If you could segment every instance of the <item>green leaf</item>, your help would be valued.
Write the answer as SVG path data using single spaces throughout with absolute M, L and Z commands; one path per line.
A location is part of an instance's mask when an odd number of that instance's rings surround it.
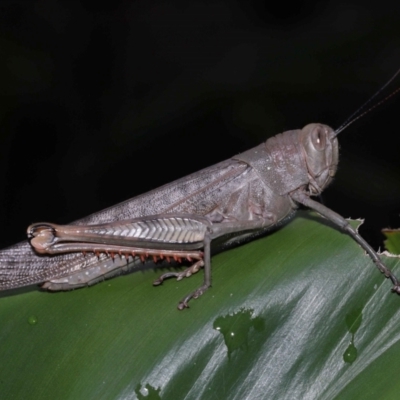
M 200 298 L 191 302 L 189 310 L 177 311 L 177 302 L 202 283 L 202 273 L 178 282 L 171 280 L 156 288 L 150 284 L 161 272 L 152 270 L 141 271 L 107 281 L 87 289 L 51 294 L 31 288 L 3 293 L 0 302 L 0 394 L 6 399 L 283 399 L 396 399 L 400 389 L 400 297 L 390 292 L 391 284 L 379 272 L 361 248 L 346 235 L 333 228 L 324 220 L 310 213 L 301 212 L 291 223 L 269 236 L 213 257 L 213 287 Z M 385 257 L 386 264 L 399 274 L 399 258 Z
M 382 232 L 385 235 L 386 239 L 384 243 L 386 249 L 393 254 L 400 254 L 400 230 L 398 229 L 383 229 Z

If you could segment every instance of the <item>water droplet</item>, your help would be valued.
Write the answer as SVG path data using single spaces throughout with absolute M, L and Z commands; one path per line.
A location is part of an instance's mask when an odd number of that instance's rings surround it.
M 264 322 L 261 317 L 252 318 L 254 310 L 239 309 L 241 310 L 233 314 L 218 317 L 214 322 L 213 328 L 223 335 L 224 340 L 228 353 L 228 359 L 232 354 L 233 352 L 239 349 L 243 350 L 247 350 L 249 345 L 249 336 L 254 334 L 256 332 L 262 331 L 264 326 Z
M 34 325 L 37 324 L 38 320 L 39 319 L 35 316 L 33 315 L 28 318 L 28 322 L 30 325 Z
M 346 314 L 345 318 L 345 322 L 349 332 L 351 335 L 351 340 L 349 345 L 343 354 L 343 358 L 344 362 L 351 364 L 357 359 L 358 351 L 354 344 L 354 337 L 362 322 L 362 315 L 363 307 L 356 307 L 351 310 Z
M 343 355 L 343 358 L 344 362 L 351 364 L 357 359 L 358 352 L 356 347 L 355 347 L 353 342 L 351 342 L 345 351 Z
M 139 400 L 161 400 L 161 398 L 160 394 L 161 388 L 155 388 L 148 384 L 144 385 L 143 387 L 140 383 L 136 386 L 135 391 L 135 393 L 138 399 Z
M 350 333 L 355 334 L 356 332 L 359 328 L 362 322 L 362 308 L 355 308 L 353 309 L 345 315 L 345 322 L 348 329 Z

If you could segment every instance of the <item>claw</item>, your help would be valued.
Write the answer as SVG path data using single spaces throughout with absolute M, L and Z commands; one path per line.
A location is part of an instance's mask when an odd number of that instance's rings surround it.
M 392 292 L 399 294 L 400 294 L 400 287 L 399 285 L 395 285 L 394 287 L 393 285 Z
M 203 294 L 207 290 L 209 286 L 206 285 L 206 284 L 202 284 L 204 285 L 202 286 L 193 292 L 188 295 L 183 299 L 179 302 L 178 307 L 179 310 L 182 310 L 189 307 L 188 303 L 191 298 L 196 299 Z
M 154 281 L 153 282 L 153 286 L 158 286 L 162 284 L 163 280 L 161 278 L 161 277 L 159 278 Z
M 187 302 L 181 301 L 180 303 L 179 301 L 178 308 L 177 306 L 178 310 L 184 310 L 185 308 L 189 308 L 189 304 L 188 306 Z

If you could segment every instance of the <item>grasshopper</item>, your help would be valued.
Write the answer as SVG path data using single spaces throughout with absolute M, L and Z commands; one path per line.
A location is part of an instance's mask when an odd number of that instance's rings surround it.
M 29 226 L 27 232 L 29 240 L 0 251 L 0 291 L 41 282 L 41 288 L 51 291 L 67 290 L 91 285 L 129 270 L 149 258 L 155 262 L 162 260 L 186 261 L 190 264 L 183 271 L 163 273 L 153 284 L 159 286 L 165 279 L 189 277 L 204 267 L 204 280 L 202 285 L 179 302 L 178 309 L 187 308 L 190 299 L 200 297 L 211 285 L 211 254 L 251 240 L 279 227 L 294 217 L 297 208 L 302 205 L 314 210 L 351 236 L 368 254 L 381 272 L 393 282 L 393 292 L 400 294 L 400 282 L 384 264 L 376 252 L 344 218 L 311 197 L 321 194 L 331 182 L 336 172 L 339 158 L 337 134 L 366 113 L 359 113 L 365 105 L 358 110 L 336 131 L 324 124 L 314 123 L 307 125 L 302 129 L 287 131 L 270 138 L 260 145 L 217 164 L 87 217 L 71 225 L 62 226 L 50 223 L 37 223 Z M 388 85 L 399 71 L 369 101 Z M 380 102 L 365 112 L 377 106 Z

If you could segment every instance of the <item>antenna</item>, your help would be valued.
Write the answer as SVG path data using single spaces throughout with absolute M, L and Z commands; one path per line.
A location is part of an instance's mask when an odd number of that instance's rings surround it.
M 398 76 L 400 72 L 400 67 L 391 78 L 373 95 L 360 107 L 352 114 L 345 121 L 340 127 L 335 130 L 335 137 L 344 130 L 350 125 L 374 109 L 378 107 L 389 99 L 395 95 L 400 91 L 400 87 L 396 89 L 382 100 L 368 108 L 367 110 L 363 111 L 387 86 Z

